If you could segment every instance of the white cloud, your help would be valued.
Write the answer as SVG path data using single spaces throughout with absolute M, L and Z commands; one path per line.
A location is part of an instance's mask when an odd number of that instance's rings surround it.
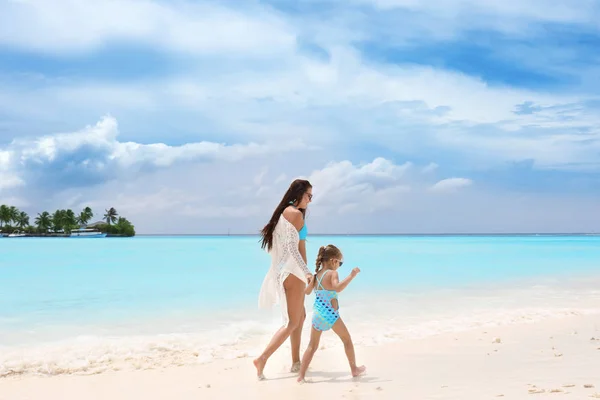
M 23 198 L 15 196 L 2 196 L 2 192 L 0 189 L 0 205 L 2 204 L 12 206 L 14 206 L 18 208 L 26 207 L 30 207 L 31 203 L 27 200 Z
M 548 169 L 575 170 L 573 169 L 592 171 L 597 170 L 600 166 L 597 155 L 600 150 L 600 133 L 573 130 L 568 133 L 562 133 L 556 130 L 551 130 L 546 133 L 533 128 L 530 132 L 520 130 L 512 134 L 501 130 L 492 130 L 489 134 L 482 131 L 480 135 L 455 132 L 453 137 L 450 131 L 439 135 L 438 140 L 448 148 L 452 148 L 472 154 L 468 157 L 489 165 L 498 164 L 504 161 L 512 161 L 533 160 L 535 168 Z M 519 132 L 522 136 L 518 136 Z
M 473 184 L 472 180 L 465 178 L 449 178 L 438 181 L 435 184 L 431 186 L 430 190 L 434 192 L 453 192 L 459 189 L 469 186 Z
M 427 165 L 428 166 L 423 167 L 421 171 L 424 173 L 430 173 L 438 169 L 439 165 L 433 162 Z
M 540 3 L 535 0 L 508 0 L 500 3 L 493 0 L 438 0 L 435 4 L 413 0 L 362 0 L 363 2 L 373 4 L 378 7 L 387 9 L 394 8 L 401 8 L 425 10 L 432 14 L 439 13 L 450 12 L 455 14 L 461 11 L 470 11 L 477 10 L 499 16 L 516 16 L 522 18 L 530 18 L 548 21 L 577 21 L 588 20 L 590 16 L 584 12 L 595 4 L 593 1 L 583 1 L 581 5 L 582 10 L 570 8 L 571 3 L 567 0 L 553 0 L 550 7 L 540 7 Z
M 435 2 L 426 2 L 415 0 L 354 0 L 358 3 L 369 4 L 386 11 L 401 9 L 419 12 L 438 22 L 437 26 L 432 26 L 430 33 L 435 34 L 436 31 L 442 34 L 454 35 L 462 31 L 480 28 L 497 30 L 506 33 L 517 35 L 522 35 L 540 32 L 542 28 L 532 25 L 538 23 L 584 24 L 594 29 L 598 28 L 596 23 L 598 14 L 597 3 L 593 0 L 585 0 L 579 3 L 577 8 L 572 7 L 572 3 L 568 0 L 553 0 L 542 5 L 538 0 L 509 0 L 500 2 L 493 0 L 439 0 Z M 413 15 L 413 19 L 419 19 L 420 15 Z
M 396 184 L 405 172 L 410 166 L 409 162 L 399 167 L 388 160 L 381 158 L 377 158 L 372 162 L 355 167 L 350 161 L 333 162 L 329 163 L 326 167 L 320 170 L 313 171 L 308 178 L 315 187 L 319 187 L 319 193 L 315 203 L 320 202 L 326 204 L 340 204 L 340 202 L 346 202 L 351 201 L 358 196 L 367 195 L 376 188 L 381 187 L 385 187 Z
M 34 207 L 27 210 L 32 216 L 44 209 L 51 210 L 62 207 L 76 199 L 73 210 L 89 205 L 97 214 L 114 205 L 120 214 L 133 221 L 139 233 L 257 233 L 267 221 L 289 184 L 289 179 L 272 185 L 281 170 L 293 177 L 298 176 L 296 166 L 316 169 L 308 177 L 314 185 L 314 202 L 309 206 L 308 221 L 309 233 L 432 233 L 465 232 L 583 232 L 593 230 L 600 222 L 600 216 L 593 211 L 597 208 L 597 196 L 584 196 L 568 193 L 552 196 L 537 194 L 512 194 L 505 191 L 489 191 L 474 185 L 468 190 L 457 190 L 450 196 L 442 196 L 429 189 L 438 182 L 461 182 L 443 176 L 441 170 L 422 175 L 422 165 L 414 165 L 400 172 L 404 165 L 383 159 L 366 163 L 339 162 L 335 163 L 316 162 L 299 154 L 290 153 L 267 161 L 249 158 L 234 164 L 221 160 L 208 164 L 175 165 L 168 169 L 158 170 L 130 181 L 115 180 L 101 186 L 59 192 L 47 199 L 36 199 Z M 263 181 L 263 193 L 257 197 L 253 178 L 264 170 L 266 164 L 270 168 Z M 310 241 L 313 245 L 320 241 L 313 237 Z
M 588 169 L 595 169 L 600 139 L 600 117 L 595 106 L 588 106 L 585 102 L 598 96 L 549 93 L 489 85 L 482 79 L 431 67 L 382 65 L 367 59 L 341 39 L 329 47 L 330 59 L 318 61 L 302 53 L 278 51 L 276 63 L 247 64 L 241 69 L 233 67 L 219 68 L 224 57 L 187 72 L 149 81 L 139 80 L 131 83 L 77 82 L 67 80 L 35 81 L 7 80 L 5 89 L 0 95 L 0 108 L 22 116 L 33 116 L 39 121 L 81 118 L 93 118 L 107 110 L 130 119 L 135 126 L 144 126 L 144 131 L 175 125 L 182 131 L 194 131 L 197 126 L 213 135 L 244 142 L 248 140 L 279 140 L 285 143 L 285 137 L 301 138 L 320 145 L 333 145 L 348 136 L 357 141 L 369 141 L 397 150 L 418 154 L 431 149 L 459 153 L 464 160 L 493 166 L 510 161 L 533 159 L 538 168 L 572 168 L 573 163 L 588 164 Z M 517 106 L 528 101 L 541 108 L 535 113 L 516 115 Z
M 263 193 L 257 194 L 259 187 L 253 183 L 254 177 L 265 172 L 265 159 L 247 157 L 234 163 L 219 159 L 206 163 L 175 164 L 171 167 L 152 171 L 129 180 L 119 179 L 95 186 L 52 191 L 48 198 L 37 200 L 35 209 L 27 210 L 33 213 L 45 209 L 51 210 L 70 204 L 74 210 L 89 206 L 97 213 L 114 206 L 119 213 L 133 222 L 140 233 L 226 233 L 230 227 L 232 233 L 256 233 L 273 206 L 273 201 L 277 201 L 289 183 L 270 184 L 276 175 L 267 172 L 262 181 Z M 269 170 L 290 169 L 288 161 L 302 159 L 302 153 L 277 153 L 268 159 Z
M 17 176 L 11 171 L 11 167 L 12 155 L 9 151 L 4 151 L 0 149 L 0 193 L 3 189 L 7 189 L 14 188 L 20 186 L 24 184 L 23 180 Z
M 330 61 L 318 62 L 298 55 L 291 58 L 294 62 L 260 71 L 250 70 L 241 73 L 226 71 L 198 72 L 198 76 L 186 75 L 147 83 L 123 84 L 120 90 L 114 85 L 99 98 L 89 84 L 83 84 L 80 90 L 74 82 L 62 86 L 55 82 L 40 92 L 22 92 L 11 83 L 7 88 L 7 104 L 24 104 L 29 109 L 51 110 L 50 115 L 69 117 L 76 109 L 81 116 L 90 111 L 99 112 L 108 108 L 129 116 L 139 125 L 151 115 L 158 123 L 174 114 L 178 116 L 176 123 L 186 130 L 193 130 L 193 125 L 210 126 L 214 132 L 242 141 L 252 138 L 285 141 L 282 136 L 305 139 L 318 144 L 333 144 L 348 136 L 356 140 L 368 140 L 391 148 L 421 153 L 424 148 L 456 151 L 464 154 L 464 159 L 496 165 L 503 162 L 534 159 L 539 168 L 559 168 L 575 163 L 594 164 L 600 140 L 596 127 L 600 125 L 600 117 L 593 106 L 586 106 L 584 102 L 592 98 L 584 96 L 537 93 L 529 90 L 489 86 L 480 79 L 428 67 L 395 67 L 366 62 L 359 54 L 347 48 L 335 48 Z M 325 81 L 313 78 L 306 66 L 316 64 L 332 71 L 332 78 Z M 529 114 L 515 115 L 517 107 L 527 101 L 532 102 L 540 110 Z
M 268 167 L 264 167 L 254 178 L 253 181 L 256 186 L 260 186 L 268 172 Z
M 119 213 L 134 221 L 142 232 L 162 233 L 167 232 L 227 232 L 230 228 L 237 233 L 257 232 L 268 217 L 289 185 L 289 180 L 280 174 L 281 170 L 290 171 L 303 157 L 299 154 L 290 153 L 267 161 L 248 158 L 235 165 L 219 159 L 211 164 L 192 163 L 186 166 L 181 165 L 151 173 L 130 182 L 114 181 L 101 187 L 82 189 L 85 194 L 80 196 L 81 191 L 66 190 L 52 201 L 57 204 L 72 203 L 73 198 L 78 200 L 73 206 L 76 210 L 87 206 L 102 210 L 109 207 L 115 207 Z M 407 206 L 407 195 L 428 196 L 426 189 L 432 177 L 425 178 L 410 162 L 398 164 L 384 158 L 376 158 L 370 162 L 353 164 L 349 161 L 327 163 L 307 176 L 313 186 L 314 200 L 310 207 L 311 228 L 313 232 L 333 223 L 341 215 L 371 215 L 382 211 L 400 209 Z M 308 165 L 316 165 L 313 161 L 304 159 Z M 194 176 L 194 184 L 190 186 L 190 176 Z M 45 206 L 52 209 L 53 205 Z
M 94 2 L 82 0 L 29 0 L 3 2 L 0 18 L 0 43 L 36 51 L 62 53 L 87 52 L 115 42 L 143 44 L 168 51 L 198 54 L 223 54 L 228 52 L 243 53 L 254 57 L 267 55 L 295 47 L 294 35 L 284 21 L 271 12 L 255 7 L 244 13 L 215 4 L 181 1 L 168 4 L 160 1 L 142 0 L 106 0 Z
M 191 190 L 185 190 L 177 188 L 158 187 L 141 193 L 118 193 L 109 203 L 115 204 L 119 213 L 126 216 L 145 216 L 166 213 L 172 216 L 190 218 L 194 220 L 205 219 L 222 219 L 257 216 L 261 209 L 256 205 L 250 204 L 222 205 L 217 198 Z M 105 201 L 80 201 L 75 208 L 82 208 L 86 206 L 101 209 L 109 204 Z
M 255 143 L 239 144 L 227 144 L 205 141 L 173 146 L 162 143 L 143 144 L 134 142 L 122 142 L 118 140 L 119 133 L 117 120 L 107 115 L 94 125 L 72 133 L 61 133 L 43 136 L 32 139 L 16 139 L 4 150 L 0 149 L 0 171 L 12 171 L 12 180 L 6 175 L 3 184 L 13 186 L 24 183 L 20 176 L 29 177 L 33 174 L 34 178 L 57 179 L 64 173 L 71 179 L 78 177 L 89 178 L 90 182 L 71 181 L 72 185 L 87 185 L 118 177 L 122 179 L 153 168 L 167 168 L 177 163 L 222 160 L 232 162 L 248 157 L 259 157 L 277 153 L 309 149 L 299 140 L 290 140 L 284 143 L 260 144 Z
M 6 172 L 2 172 L 0 169 L 0 192 L 5 189 L 9 189 L 24 185 L 24 181 L 17 176 L 11 174 Z
M 127 214 L 138 215 L 160 214 L 168 211 L 169 215 L 197 219 L 230 218 L 244 216 L 270 215 L 270 208 L 276 205 L 292 180 L 268 171 L 291 170 L 290 166 L 303 158 L 298 154 L 289 154 L 270 161 L 268 170 L 264 164 L 266 160 L 246 159 L 235 165 L 219 159 L 211 164 L 192 164 L 165 169 L 128 183 L 116 181 L 103 188 L 90 188 L 87 195 L 79 198 L 79 208 L 91 203 L 95 207 L 107 207 L 107 202 Z M 410 162 L 398 165 L 384 158 L 377 158 L 368 163 L 356 164 L 346 161 L 325 164 L 322 169 L 316 169 L 307 177 L 313 186 L 314 200 L 311 206 L 316 215 L 324 215 L 333 211 L 342 213 L 352 210 L 362 213 L 370 213 L 393 206 L 402 199 L 403 194 L 416 190 L 424 193 L 428 183 L 416 172 L 413 177 L 408 172 L 414 168 Z M 73 192 L 69 191 L 60 196 L 62 203 L 74 197 Z M 195 176 L 194 185 L 189 186 L 189 176 Z M 310 166 L 315 163 L 308 160 Z M 111 200 L 104 200 L 109 195 Z M 258 183 L 256 177 L 261 177 Z
M 274 184 L 278 184 L 285 181 L 287 179 L 287 175 L 286 177 L 285 173 L 281 173 L 274 181 Z
M 323 168 L 312 172 L 308 178 L 313 186 L 314 204 L 318 211 L 319 215 L 324 215 L 333 211 L 337 213 L 371 213 L 382 210 L 400 207 L 406 203 L 408 193 L 423 193 L 428 181 L 418 174 L 411 162 L 398 165 L 391 161 L 383 158 L 376 158 L 370 163 L 355 165 L 349 161 L 334 162 L 330 163 Z

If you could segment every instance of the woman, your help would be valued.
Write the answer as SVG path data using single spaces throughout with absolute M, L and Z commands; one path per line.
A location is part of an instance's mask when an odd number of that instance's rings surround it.
M 300 347 L 302 327 L 306 315 L 304 307 L 305 292 L 306 286 L 312 283 L 313 276 L 307 266 L 307 262 L 305 242 L 306 236 L 305 213 L 308 205 L 312 199 L 312 185 L 306 180 L 297 179 L 293 181 L 274 212 L 269 222 L 261 231 L 262 241 L 261 247 L 269 252 L 271 256 L 271 266 L 263 282 L 259 296 L 259 307 L 269 307 L 279 302 L 281 306 L 283 319 L 283 326 L 276 332 L 264 351 L 254 362 L 259 380 L 264 378 L 263 371 L 268 358 L 290 337 L 292 352 L 292 372 L 298 372 L 300 368 Z

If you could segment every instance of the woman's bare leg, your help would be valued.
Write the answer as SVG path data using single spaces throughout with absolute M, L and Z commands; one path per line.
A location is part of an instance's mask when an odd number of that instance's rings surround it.
M 306 318 L 306 312 L 303 306 L 302 317 L 301 322 L 295 330 L 291 333 L 290 338 L 291 347 L 292 363 L 291 372 L 298 372 L 300 368 L 300 356 L 301 338 L 303 326 Z M 304 304 L 304 300 L 305 296 L 303 295 L 302 303 Z
M 257 370 L 257 375 L 261 380 L 263 377 L 263 371 L 268 359 L 285 341 L 298 326 L 301 323 L 303 314 L 303 301 L 304 297 L 305 283 L 290 273 L 284 282 L 284 287 L 286 298 L 289 320 L 287 325 L 279 329 L 274 335 L 271 341 L 260 356 L 253 362 Z
M 355 377 L 360 375 L 365 372 L 366 368 L 365 366 L 356 367 L 355 353 L 353 343 L 349 331 L 340 317 L 333 326 L 332 329 L 340 338 L 342 340 L 347 358 L 352 372 L 352 376 Z
M 318 349 L 322 332 L 315 329 L 311 327 L 311 335 L 309 344 L 307 348 L 304 353 L 299 374 L 297 381 L 301 383 L 304 379 L 308 368 L 312 360 L 314 355 Z

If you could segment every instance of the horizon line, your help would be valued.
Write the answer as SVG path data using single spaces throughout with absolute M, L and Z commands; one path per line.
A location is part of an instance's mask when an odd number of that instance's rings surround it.
M 501 233 L 485 232 L 451 233 L 453 232 L 441 233 L 314 233 L 309 236 L 513 236 L 524 235 L 528 236 L 535 235 L 600 235 L 600 232 L 593 232 L 505 232 Z M 136 236 L 259 236 L 259 233 L 240 233 L 236 234 L 230 233 L 137 233 Z

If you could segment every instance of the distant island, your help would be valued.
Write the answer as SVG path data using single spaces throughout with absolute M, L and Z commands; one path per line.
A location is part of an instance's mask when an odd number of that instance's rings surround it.
M 0 236 L 17 237 L 31 236 L 38 237 L 135 237 L 135 229 L 133 224 L 124 217 L 120 216 L 114 206 L 106 210 L 102 220 L 93 223 L 89 223 L 95 215 L 90 207 L 86 207 L 77 215 L 70 209 L 60 209 L 51 214 L 45 211 L 35 216 L 34 225 L 30 225 L 30 218 L 28 214 L 14 206 L 0 205 Z

